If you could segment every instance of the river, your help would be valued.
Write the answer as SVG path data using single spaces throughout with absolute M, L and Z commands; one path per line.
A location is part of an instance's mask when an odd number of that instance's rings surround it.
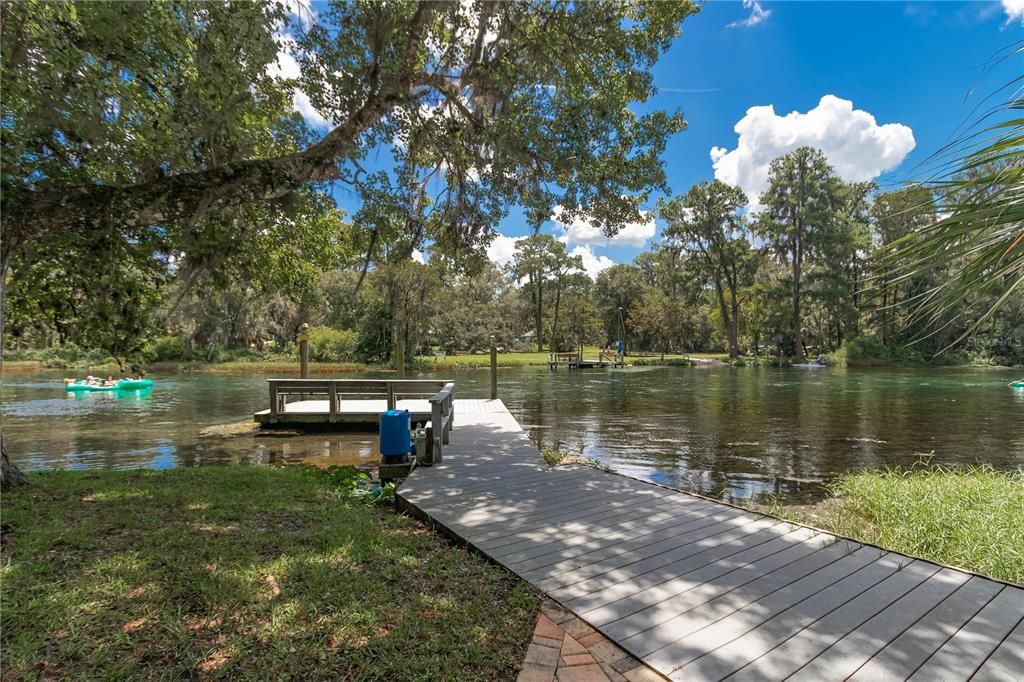
M 908 467 L 925 456 L 942 465 L 985 463 L 1001 469 L 1024 467 L 1024 392 L 1006 386 L 1020 371 L 965 368 L 899 370 L 722 368 L 644 368 L 550 372 L 545 368 L 500 369 L 499 394 L 540 447 L 558 447 L 599 461 L 617 471 L 732 501 L 762 501 L 772 494 L 784 503 L 808 501 L 822 496 L 822 483 L 845 471 L 884 465 Z M 203 372 L 155 376 L 156 388 L 146 393 L 65 395 L 60 372 L 5 372 L 2 386 L 3 430 L 13 460 L 28 470 L 191 466 L 211 463 L 264 464 L 307 462 L 317 465 L 376 462 L 376 436 L 350 433 L 273 437 L 203 437 L 202 428 L 243 420 L 266 405 L 265 375 Z M 489 383 L 486 369 L 437 373 L 456 382 L 456 397 L 486 397 Z

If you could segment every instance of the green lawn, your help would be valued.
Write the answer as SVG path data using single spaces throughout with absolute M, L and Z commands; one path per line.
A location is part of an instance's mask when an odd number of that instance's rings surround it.
M 834 496 L 819 504 L 809 507 L 772 507 L 769 512 L 883 547 L 1024 585 L 1024 471 L 998 472 L 988 467 L 949 469 L 932 466 L 919 466 L 910 471 L 892 469 L 852 474 L 840 478 L 832 488 Z
M 540 600 L 530 586 L 391 509 L 340 498 L 321 473 L 304 468 L 208 468 L 153 471 L 34 474 L 34 485 L 3 494 L 3 521 L 14 528 L 1 552 L 3 597 L 0 607 L 0 664 L 7 679 L 183 678 L 268 679 L 514 679 L 528 643 Z

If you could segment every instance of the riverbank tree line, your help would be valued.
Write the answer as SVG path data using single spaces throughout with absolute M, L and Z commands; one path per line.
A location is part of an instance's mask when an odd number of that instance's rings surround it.
M 973 317 L 963 314 L 1007 293 L 997 290 L 966 296 L 939 321 L 918 319 L 905 303 L 927 294 L 948 272 L 933 270 L 906 275 L 892 262 L 893 244 L 942 218 L 931 192 L 916 185 L 882 192 L 870 183 L 843 183 L 818 149 L 800 148 L 774 161 L 760 211 L 752 212 L 742 191 L 716 180 L 702 182 L 657 206 L 663 226 L 660 238 L 630 263 L 612 265 L 592 279 L 562 241 L 537 229 L 517 242 L 513 260 L 502 268 L 477 254 L 452 254 L 421 241 L 413 245 L 429 253 L 424 263 L 412 258 L 407 244 L 386 241 L 367 263 L 362 231 L 325 197 L 310 191 L 289 220 L 259 220 L 260 227 L 229 251 L 205 254 L 201 242 L 165 255 L 121 259 L 109 276 L 122 277 L 123 310 L 76 305 L 76 259 L 39 260 L 9 287 L 6 344 L 15 357 L 70 359 L 77 347 L 148 361 L 239 359 L 294 354 L 298 325 L 308 322 L 313 361 L 393 363 L 395 347 L 404 347 L 408 362 L 421 355 L 483 352 L 493 342 L 504 350 L 571 350 L 581 345 L 617 346 L 621 338 L 625 351 L 722 352 L 732 357 L 784 355 L 797 358 L 830 353 L 856 364 L 926 361 L 950 347 L 945 359 L 1018 365 L 1024 361 L 1024 296 L 1011 292 L 992 319 L 962 343 Z
M 964 160 L 953 183 L 888 189 L 841 181 L 820 150 L 800 148 L 776 160 L 755 208 L 738 188 L 707 180 L 673 197 L 661 165 L 667 139 L 686 127 L 681 112 L 633 113 L 628 107 L 655 94 L 651 69 L 697 4 L 350 3 L 336 0 L 305 16 L 288 3 L 244 4 L 19 2 L 3 7 L 3 159 L 3 347 L 7 358 L 103 353 L 123 362 L 183 359 L 215 360 L 293 352 L 298 325 L 311 324 L 314 359 L 393 363 L 396 349 L 408 356 L 479 351 L 494 343 L 506 349 L 570 350 L 584 343 L 655 352 L 719 351 L 738 356 L 844 354 L 852 361 L 883 363 L 927 359 L 949 348 L 984 362 L 1019 363 L 1024 359 L 1024 304 L 1020 288 L 1019 139 L 998 135 L 998 153 Z M 562 241 L 541 229 L 557 206 L 563 222 L 582 217 L 610 236 L 640 215 L 658 191 L 662 235 L 645 253 L 591 277 Z M 510 205 L 521 207 L 526 229 L 510 264 L 495 266 L 484 252 Z M 321 113 L 329 132 L 319 133 L 295 109 L 301 101 Z M 333 200 L 338 190 L 357 196 L 360 208 L 349 216 Z M 916 235 L 934 236 L 940 252 L 913 251 Z M 946 283 L 972 280 L 985 286 L 948 289 Z M 985 260 L 969 245 L 981 234 Z M 994 196 L 1013 210 L 990 209 Z

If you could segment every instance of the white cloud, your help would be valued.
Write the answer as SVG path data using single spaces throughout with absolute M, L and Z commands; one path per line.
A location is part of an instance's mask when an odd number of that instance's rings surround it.
M 647 240 L 655 235 L 656 231 L 655 217 L 647 212 L 641 212 L 642 221 L 627 223 L 612 237 L 606 236 L 601 228 L 592 224 L 584 218 L 577 216 L 569 223 L 563 223 L 559 218 L 561 207 L 557 205 L 550 219 L 556 223 L 556 228 L 564 232 L 559 240 L 567 244 L 596 245 L 613 245 L 630 246 L 639 248 L 643 246 Z
M 852 102 L 832 95 L 824 95 L 816 107 L 805 113 L 793 112 L 785 116 L 777 116 L 772 105 L 751 107 L 733 129 L 739 135 L 736 149 L 713 147 L 710 152 L 716 179 L 743 188 L 754 211 L 759 210 L 758 197 L 766 189 L 770 162 L 801 146 L 811 146 L 822 150 L 837 173 L 843 180 L 851 182 L 870 180 L 899 165 L 916 144 L 911 128 L 900 123 L 877 124 L 875 117 L 866 111 L 854 109 Z
M 607 256 L 599 256 L 595 255 L 589 246 L 578 246 L 568 253 L 572 256 L 580 256 L 583 262 L 584 269 L 591 279 L 596 279 L 599 273 L 611 267 L 617 263 Z
M 1024 0 L 1002 0 L 1002 7 L 1007 17 L 1007 24 L 1018 21 L 1024 25 Z
M 742 0 L 743 7 L 748 9 L 752 12 L 746 19 L 733 22 L 727 25 L 727 28 L 748 27 L 754 26 L 763 22 L 772 14 L 772 10 L 765 10 L 757 0 Z
M 278 52 L 276 61 L 267 65 L 267 73 L 270 77 L 279 80 L 292 80 L 301 78 L 301 67 L 293 51 L 295 44 L 285 36 L 279 33 L 276 37 L 278 45 Z M 333 123 L 325 117 L 313 106 L 309 97 L 298 88 L 294 88 L 292 94 L 293 107 L 305 120 L 312 128 L 323 130 L 333 127 Z
M 312 8 L 310 3 L 303 0 L 278 0 L 288 15 L 297 19 L 299 23 L 304 29 L 308 30 L 312 25 L 315 20 L 315 13 Z
M 516 242 L 522 237 L 511 237 L 498 233 L 494 239 L 487 247 L 486 252 L 489 259 L 500 266 L 506 265 L 512 261 L 514 257 L 516 246 Z
M 425 264 L 425 257 L 422 251 L 418 249 L 413 249 L 411 256 L 412 260 L 421 264 Z

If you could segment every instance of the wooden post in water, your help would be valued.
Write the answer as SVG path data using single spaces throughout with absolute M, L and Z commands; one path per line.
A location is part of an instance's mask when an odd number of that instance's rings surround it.
M 494 335 L 490 335 L 490 400 L 497 400 L 497 350 Z
M 300 326 L 298 335 L 300 362 L 300 377 L 304 379 L 308 378 L 309 352 L 308 344 L 309 336 L 308 332 L 309 326 L 306 322 Z

